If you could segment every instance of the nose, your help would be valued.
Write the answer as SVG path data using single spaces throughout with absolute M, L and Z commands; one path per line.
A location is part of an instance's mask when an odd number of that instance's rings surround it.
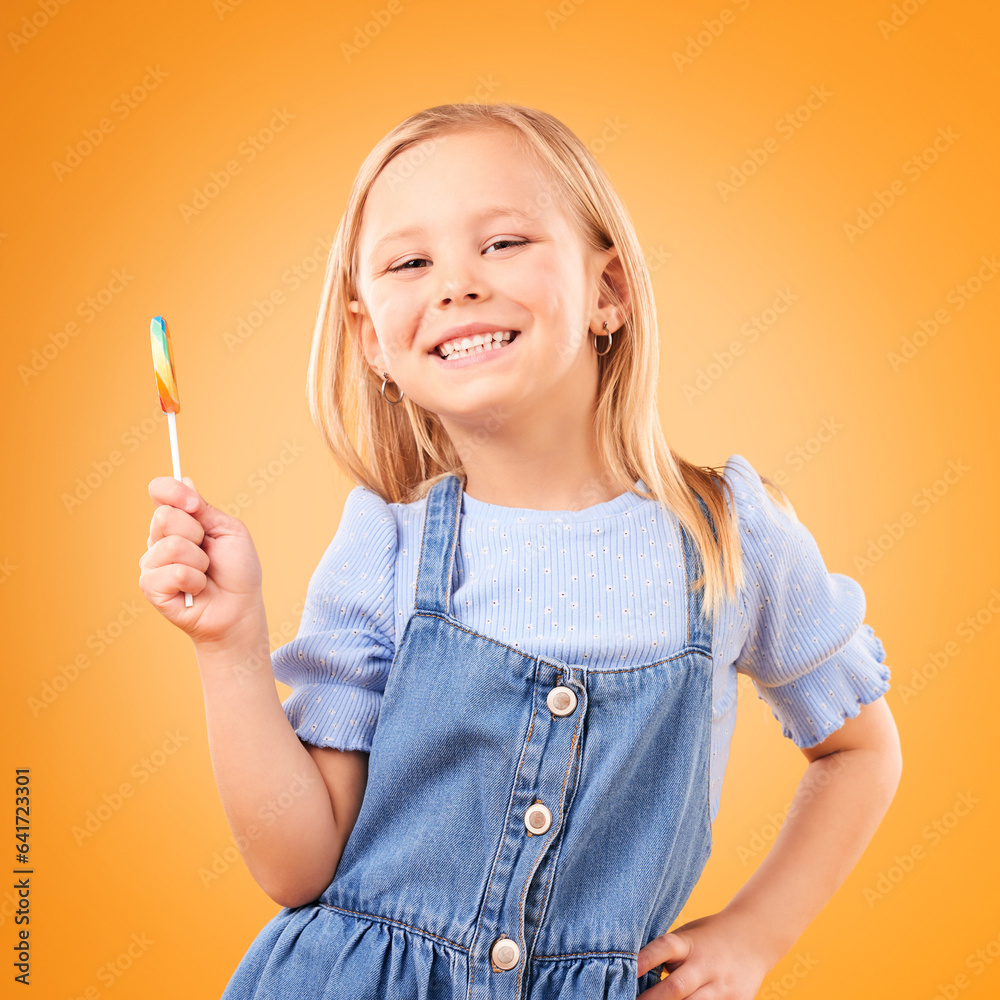
M 439 300 L 439 305 L 443 306 L 447 305 L 456 300 L 475 300 L 480 297 L 480 293 L 474 290 L 474 287 L 470 281 L 461 282 L 455 281 L 451 281 L 445 285 L 441 292 Z M 463 288 L 467 288 L 464 292 L 459 290 Z
M 441 283 L 438 298 L 438 306 L 445 306 L 457 301 L 476 300 L 482 297 L 484 291 L 481 285 L 481 277 L 477 276 L 475 271 L 465 260 L 454 260 L 447 262 L 442 259 L 437 265 Z

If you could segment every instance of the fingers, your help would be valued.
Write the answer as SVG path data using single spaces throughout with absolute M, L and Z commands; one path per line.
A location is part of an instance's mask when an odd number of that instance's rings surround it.
M 226 533 L 237 533 L 245 530 L 242 522 L 209 504 L 199 493 L 190 477 L 185 477 L 180 481 L 170 477 L 157 477 L 149 483 L 149 493 L 154 502 L 160 505 L 168 505 L 188 514 L 197 521 L 205 532 Z
M 202 574 L 206 574 L 210 561 L 208 554 L 193 540 L 180 534 L 169 534 L 157 540 L 138 561 L 142 570 L 153 570 L 177 564 L 187 566 Z
M 161 609 L 173 600 L 177 600 L 183 605 L 183 593 L 189 593 L 196 597 L 207 587 L 207 576 L 195 568 L 179 563 L 172 563 L 164 566 L 143 569 L 140 575 L 139 586 L 146 598 L 156 607 Z
M 181 594 L 189 593 L 193 596 L 200 594 L 207 585 L 207 571 L 210 562 L 208 554 L 190 539 L 177 534 L 171 534 L 156 541 L 139 560 L 140 572 L 139 585 L 146 598 L 155 606 L 161 609 L 175 598 L 182 601 Z
M 717 1000 L 721 998 L 752 997 L 751 993 L 736 994 L 730 991 L 720 992 L 718 983 L 711 981 L 700 982 L 693 979 L 683 983 L 680 978 L 683 970 L 678 970 L 671 974 L 663 981 L 638 994 L 638 1000 Z
M 149 494 L 157 505 L 151 519 L 146 552 L 139 559 L 140 573 L 139 586 L 149 601 L 161 609 L 181 594 L 198 595 L 207 585 L 207 571 L 210 562 L 208 554 L 200 547 L 205 535 L 205 527 L 191 514 L 203 503 L 190 481 L 182 482 L 170 477 L 158 477 L 149 483 Z
M 147 550 L 163 538 L 176 535 L 189 540 L 196 545 L 200 545 L 204 539 L 205 530 L 201 523 L 188 513 L 168 504 L 163 504 L 155 509 L 151 518 L 149 535 L 147 539 Z
M 675 963 L 684 961 L 691 954 L 691 944 L 689 939 L 678 934 L 667 932 L 652 940 L 639 951 L 637 972 L 640 977 L 653 968 L 665 962 Z
M 187 476 L 183 482 L 172 477 L 157 477 L 149 482 L 149 495 L 156 505 L 167 504 L 193 514 L 197 509 L 201 499 L 191 480 Z

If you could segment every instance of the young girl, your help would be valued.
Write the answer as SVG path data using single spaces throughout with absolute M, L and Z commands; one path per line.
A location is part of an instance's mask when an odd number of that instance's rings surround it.
M 515 104 L 432 107 L 405 120 L 377 145 L 359 172 L 330 257 L 309 370 L 310 411 L 327 444 L 358 485 L 347 498 L 340 526 L 312 578 L 298 635 L 270 656 L 257 556 L 245 525 L 205 502 L 189 479 L 156 478 L 149 487 L 156 505 L 139 583 L 149 601 L 194 640 L 204 691 L 213 766 L 230 825 L 253 877 L 282 908 L 253 941 L 225 991 L 225 1000 L 378 998 L 573 1000 L 634 997 L 748 1000 L 853 868 L 893 798 L 901 769 L 897 734 L 884 698 L 890 675 L 855 580 L 827 572 L 814 540 L 785 499 L 738 454 L 721 471 L 691 465 L 666 446 L 657 416 L 658 336 L 650 278 L 629 216 L 585 145 L 555 117 Z M 706 863 L 734 724 L 738 672 L 746 673 L 810 763 L 770 855 L 724 909 L 670 930 Z M 284 705 L 277 698 L 275 676 L 293 687 Z

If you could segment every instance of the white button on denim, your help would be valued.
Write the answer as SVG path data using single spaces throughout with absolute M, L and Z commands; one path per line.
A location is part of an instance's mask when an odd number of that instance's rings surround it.
M 362 810 L 331 882 L 315 902 L 282 909 L 256 940 L 228 985 L 224 1000 L 245 1000 L 255 994 L 289 997 L 377 996 L 385 1000 L 496 1000 L 601 997 L 623 1000 L 660 982 L 655 969 L 636 979 L 635 953 L 654 935 L 672 926 L 705 865 L 712 843 L 708 796 L 689 792 L 709 788 L 712 711 L 713 623 L 694 584 L 703 571 L 693 539 L 682 533 L 685 576 L 673 579 L 688 597 L 684 617 L 687 629 L 641 664 L 615 659 L 602 668 L 523 650 L 474 630 L 451 615 L 463 482 L 449 474 L 428 492 L 413 610 L 395 654 L 382 708 Z M 548 803 L 558 804 L 547 833 L 529 836 L 524 820 Z M 315 631 L 327 668 L 337 670 L 330 643 L 341 643 L 333 627 Z M 345 722 L 363 723 L 367 709 L 356 708 Z M 372 923 L 392 927 L 391 934 L 370 934 Z M 329 594 L 339 621 L 342 594 Z M 629 781 L 621 781 L 623 759 L 630 763 Z M 375 577 L 364 585 L 381 589 Z
M 540 802 L 536 802 L 526 811 L 524 819 L 525 827 L 530 834 L 542 834 L 548 831 L 552 822 L 552 815 L 549 809 L 545 805 Z
M 574 711 L 577 705 L 577 698 L 575 692 L 570 688 L 563 686 L 558 686 L 551 689 L 546 700 L 547 706 L 555 716 L 568 716 Z
M 518 963 L 520 956 L 519 948 L 515 942 L 506 938 L 500 938 L 493 946 L 491 952 L 492 961 L 499 969 L 506 970 L 514 968 Z

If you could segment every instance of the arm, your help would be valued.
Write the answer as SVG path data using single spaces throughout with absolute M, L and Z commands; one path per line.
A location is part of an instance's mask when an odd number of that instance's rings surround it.
M 673 1000 L 686 997 L 703 983 L 714 982 L 724 990 L 719 996 L 751 1000 L 766 974 L 792 946 L 854 868 L 891 803 L 899 783 L 902 763 L 898 732 L 884 697 L 860 708 L 860 713 L 819 744 L 802 752 L 810 762 L 800 783 L 785 821 L 767 857 L 721 912 L 691 922 L 650 942 L 639 954 L 639 975 L 665 961 L 672 972 L 665 981 L 641 995 L 652 1000 Z
M 248 642 L 219 647 L 206 644 L 195 646 L 204 689 L 209 745 L 216 782 L 229 825 L 251 874 L 267 895 L 282 906 L 296 907 L 317 898 L 331 881 L 359 812 L 366 785 L 368 754 L 360 751 L 344 751 L 307 745 L 296 736 L 281 706 L 271 669 L 266 628 L 262 621 Z
M 229 824 L 252 875 L 270 897 L 283 906 L 296 906 L 315 899 L 331 881 L 360 808 L 367 779 L 367 753 L 309 746 L 300 741 L 285 714 L 275 687 L 261 587 L 261 568 L 246 525 L 204 501 L 190 483 L 161 476 L 150 483 L 150 496 L 157 505 L 152 518 L 146 552 L 140 559 L 140 588 L 154 607 L 193 639 L 204 692 L 209 744 L 216 781 Z M 182 590 L 196 596 L 193 607 L 185 608 Z
M 895 795 L 901 775 L 902 759 L 897 729 L 884 696 L 868 705 L 862 705 L 859 714 L 819 744 L 802 751 L 810 763 L 800 782 L 787 817 L 767 857 L 723 911 L 740 920 L 749 939 L 755 941 L 770 968 L 782 958 L 849 875 L 869 843 Z

